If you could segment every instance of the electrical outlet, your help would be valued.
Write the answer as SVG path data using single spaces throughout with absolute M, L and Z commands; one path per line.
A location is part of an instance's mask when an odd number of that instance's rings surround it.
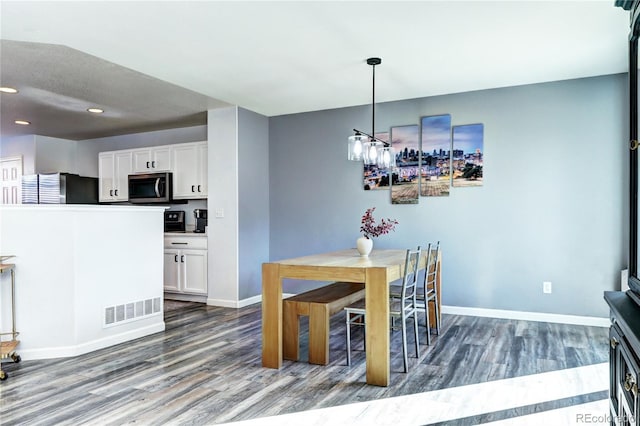
M 215 211 L 215 217 L 218 218 L 223 218 L 224 216 L 224 209 L 222 208 L 216 208 Z
M 544 282 L 543 283 L 543 293 L 547 293 L 548 294 L 552 293 L 552 282 L 546 281 Z

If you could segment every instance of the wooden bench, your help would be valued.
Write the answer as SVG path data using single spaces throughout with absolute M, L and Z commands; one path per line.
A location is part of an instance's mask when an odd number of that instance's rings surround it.
M 329 364 L 329 324 L 330 316 L 341 310 L 345 307 L 365 297 L 364 283 L 335 282 L 329 285 L 303 293 L 283 300 L 283 358 L 290 360 L 299 360 L 299 316 L 304 315 L 309 316 L 309 363 L 323 365 Z

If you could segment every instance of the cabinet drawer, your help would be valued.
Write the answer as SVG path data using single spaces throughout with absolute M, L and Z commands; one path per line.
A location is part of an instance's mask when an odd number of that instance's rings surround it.
M 175 237 L 165 237 L 164 242 L 164 248 L 185 249 L 207 249 L 207 238 L 203 236 L 176 237 Z

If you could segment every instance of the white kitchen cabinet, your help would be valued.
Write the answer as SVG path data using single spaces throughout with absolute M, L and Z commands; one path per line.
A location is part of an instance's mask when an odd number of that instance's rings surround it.
M 182 234 L 185 236 L 165 236 L 164 265 L 164 289 L 166 292 L 186 294 L 206 295 L 208 291 L 207 278 L 207 260 L 206 237 L 200 235 L 196 236 L 189 234 Z
M 173 199 L 206 199 L 208 195 L 208 172 L 207 168 L 208 160 L 208 151 L 207 142 L 198 142 L 105 152 L 99 154 L 99 181 L 100 191 L 99 198 L 100 202 L 128 201 L 128 175 L 158 172 L 173 172 Z
M 172 170 L 171 163 L 171 146 L 162 146 L 158 147 L 146 148 L 140 149 L 136 149 L 132 151 L 133 159 L 133 173 L 141 173 L 164 172 Z
M 173 191 L 173 199 L 190 199 L 207 198 L 208 193 L 207 182 L 207 160 L 208 150 L 206 142 L 192 143 L 173 145 L 172 149 Z
M 132 171 L 132 151 L 127 150 L 122 151 L 104 152 L 99 154 L 99 202 L 111 202 L 128 201 L 128 176 Z
M 180 292 L 180 264 L 179 262 L 180 250 L 176 249 L 169 249 L 165 248 L 164 253 L 164 291 Z

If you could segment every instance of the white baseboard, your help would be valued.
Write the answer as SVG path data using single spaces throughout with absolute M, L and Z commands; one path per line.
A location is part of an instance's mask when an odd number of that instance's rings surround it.
M 226 307 L 235 308 L 241 308 L 257 303 L 261 303 L 261 295 L 257 295 L 249 298 L 243 299 L 239 301 L 226 300 L 222 299 L 214 299 L 208 298 L 206 302 L 207 305 L 212 306 Z
M 493 309 L 451 306 L 442 305 L 442 313 L 449 314 L 495 318 L 533 321 L 604 327 L 610 327 L 610 319 L 608 318 L 557 314 Z M 207 299 L 207 305 L 225 307 L 240 308 L 261 302 L 261 295 L 257 295 L 240 301 L 235 301 L 216 299 Z M 295 294 L 284 293 L 282 298 L 288 298 Z
M 207 305 L 212 306 L 222 307 L 237 308 L 240 302 L 228 300 L 207 298 L 206 303 Z
M 164 294 L 164 298 L 170 300 L 186 301 L 193 302 L 206 303 L 207 299 L 207 295 L 197 295 L 185 294 L 165 292 Z
M 257 295 L 255 296 L 237 301 L 228 300 L 220 299 L 207 299 L 206 304 L 212 306 L 227 307 L 236 308 L 240 308 L 244 307 L 261 302 L 261 295 Z M 290 293 L 283 293 L 283 299 L 290 297 L 296 294 Z
M 80 355 L 143 337 L 165 330 L 165 324 L 163 320 L 161 323 L 154 324 L 133 330 L 79 344 L 59 347 L 54 347 L 22 350 L 19 345 L 16 351 L 23 360 L 35 360 L 67 357 L 71 357 Z
M 569 324 L 591 326 L 610 327 L 610 318 L 567 315 L 559 314 L 517 311 L 479 308 L 451 306 L 442 305 L 442 314 L 449 314 L 473 316 L 520 320 L 545 322 Z

